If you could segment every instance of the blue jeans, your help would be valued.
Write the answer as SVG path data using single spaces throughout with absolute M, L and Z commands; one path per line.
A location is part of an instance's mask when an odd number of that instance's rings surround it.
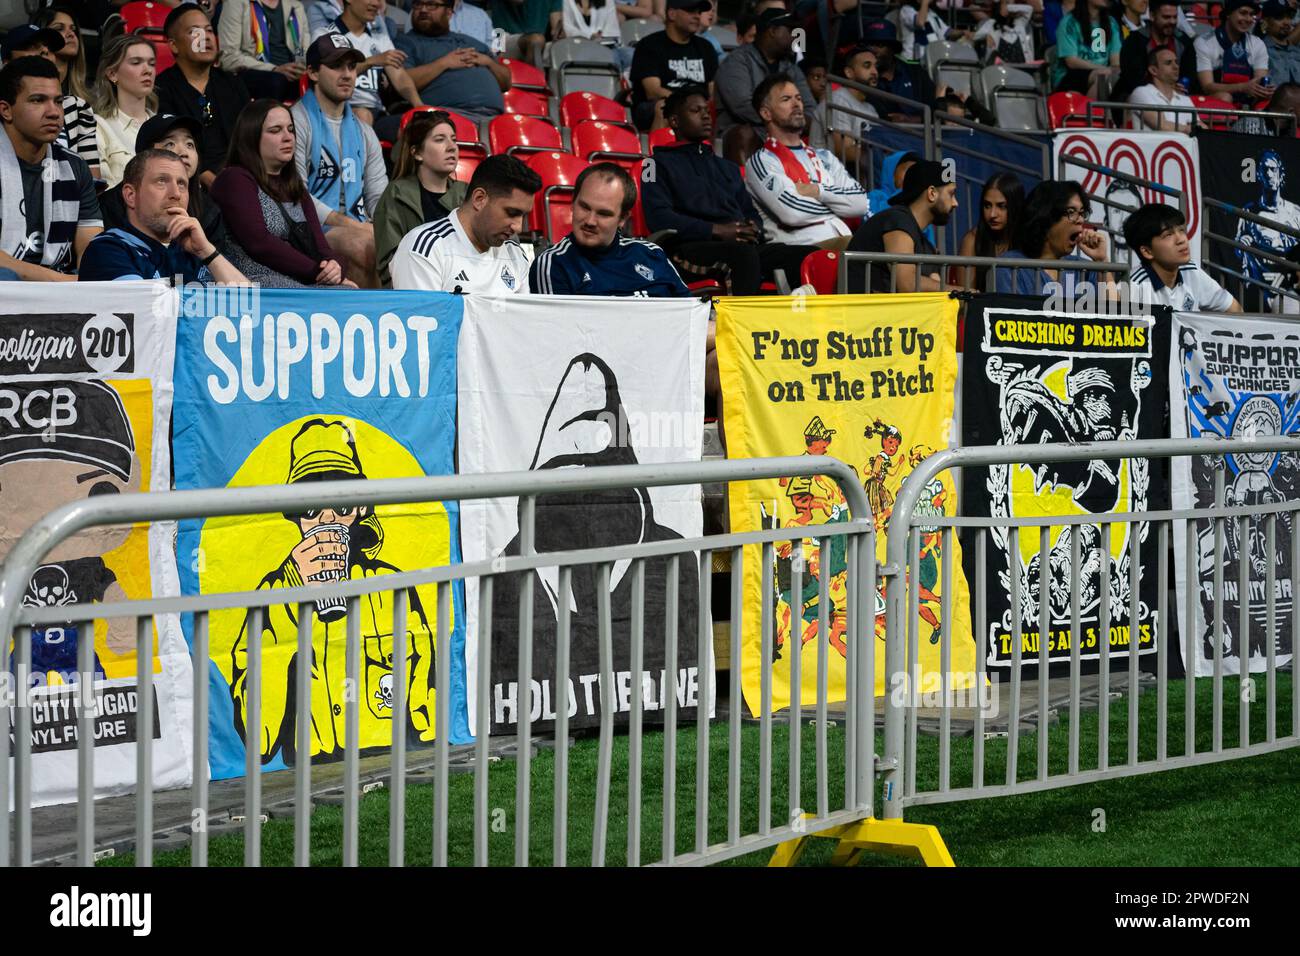
M 0 267 L 0 281 L 21 281 L 19 275 L 12 269 Z

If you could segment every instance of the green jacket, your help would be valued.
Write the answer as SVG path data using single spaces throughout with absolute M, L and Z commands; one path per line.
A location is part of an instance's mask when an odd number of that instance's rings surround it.
M 421 202 L 421 186 L 415 174 L 390 181 L 376 207 L 373 216 L 378 270 L 383 287 L 390 288 L 392 283 L 389 266 L 392 257 L 403 237 L 411 230 L 425 222 Z M 440 202 L 450 213 L 457 209 L 467 194 L 467 183 L 450 179 Z

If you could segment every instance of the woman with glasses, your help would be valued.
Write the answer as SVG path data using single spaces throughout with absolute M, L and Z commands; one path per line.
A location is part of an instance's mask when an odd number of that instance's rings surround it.
M 135 154 L 135 141 L 142 126 L 157 110 L 157 97 L 154 92 L 156 55 L 152 43 L 138 35 L 124 35 L 113 38 L 106 46 L 100 60 L 92 102 L 97 128 L 96 139 L 101 159 L 101 176 L 111 188 L 120 182 L 126 165 Z
M 998 257 L 1005 260 L 1028 259 L 1059 260 L 1075 262 L 1107 260 L 1108 246 L 1104 235 L 1087 222 L 1091 210 L 1087 196 L 1077 181 L 1042 181 L 1029 193 L 1015 236 L 1017 246 Z M 1082 283 L 1097 283 L 1096 272 L 1082 273 L 1079 269 L 1017 268 L 998 266 L 995 270 L 995 286 L 997 292 L 1044 296 L 1057 288 L 1067 297 L 1073 297 L 1075 288 Z M 1111 273 L 1103 273 L 1106 286 L 1114 285 Z
M 229 258 L 250 281 L 269 287 L 294 288 L 309 286 L 357 286 L 344 278 L 343 269 L 324 236 L 315 207 L 295 162 L 295 130 L 289 111 L 276 100 L 265 98 L 250 103 L 237 118 L 225 166 L 212 187 L 212 196 L 222 210 L 229 236 L 239 245 L 231 248 Z
M 393 152 L 395 165 L 392 178 L 375 208 L 374 215 L 376 258 L 382 286 L 391 287 L 389 263 L 402 238 L 418 225 L 443 218 L 459 207 L 467 192 L 467 184 L 454 178 L 459 157 L 454 125 L 448 113 L 440 110 L 416 112 L 401 133 Z

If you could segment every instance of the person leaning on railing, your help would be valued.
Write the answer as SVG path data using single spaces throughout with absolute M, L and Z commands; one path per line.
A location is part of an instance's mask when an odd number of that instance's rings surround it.
M 1101 231 L 1089 227 L 1087 220 L 1091 210 L 1086 195 L 1078 182 L 1046 180 L 1038 184 L 1027 197 L 1024 216 L 1017 232 L 1017 248 L 1009 250 L 998 258 L 1009 261 L 1007 265 L 994 268 L 996 292 L 1043 296 L 1049 283 L 1059 283 L 1066 297 L 1073 296 L 1078 284 L 1099 282 L 1097 274 L 1090 271 L 1081 277 L 1080 270 L 1031 267 L 1013 268 L 1017 259 L 1058 260 L 1072 262 L 1103 261 L 1107 260 L 1108 244 Z M 1107 271 L 1100 279 L 1113 293 L 1115 281 Z
M 848 247 L 849 252 L 889 253 L 903 255 L 937 255 L 937 250 L 923 232 L 931 225 L 944 226 L 958 205 L 955 182 L 945 175 L 945 165 L 931 160 L 920 160 L 908 168 L 901 190 L 890 201 L 890 208 L 877 213 L 859 227 Z M 943 289 L 940 264 L 936 261 L 921 265 L 899 262 L 893 265 L 894 287 L 889 288 L 888 266 L 871 265 L 872 280 L 869 287 L 864 283 L 864 270 L 850 270 L 848 284 L 848 292 L 937 291 Z
M 1176 207 L 1159 203 L 1147 203 L 1128 215 L 1124 228 L 1126 246 L 1137 255 L 1139 262 L 1131 274 L 1135 301 L 1168 305 L 1177 311 L 1242 312 L 1242 307 L 1230 293 L 1191 260 L 1191 247 L 1187 233 L 1185 216 Z

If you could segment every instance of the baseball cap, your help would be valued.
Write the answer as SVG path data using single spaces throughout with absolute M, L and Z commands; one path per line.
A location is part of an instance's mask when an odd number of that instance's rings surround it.
M 347 37 L 339 33 L 322 35 L 310 45 L 306 52 L 305 61 L 308 68 L 317 68 L 322 65 L 335 67 L 350 58 L 359 63 L 366 59 L 365 55 L 351 45 Z
M 166 113 L 160 113 L 151 117 L 141 125 L 135 143 L 136 152 L 151 148 L 176 128 L 182 128 L 189 132 L 197 144 L 202 138 L 202 127 L 198 121 L 189 117 Z
M 666 9 L 680 9 L 692 12 L 705 12 L 712 8 L 711 0 L 667 0 Z
M 22 24 L 13 28 L 8 32 L 0 46 L 0 52 L 7 63 L 14 57 L 15 51 L 27 48 L 38 43 L 45 45 L 51 53 L 61 50 L 64 45 L 64 39 L 61 33 L 49 28 L 42 28 L 32 24 Z
M 1223 15 L 1225 16 L 1243 7 L 1250 7 L 1258 12 L 1260 8 L 1259 0 L 1227 0 L 1223 6 Z
M 937 161 L 919 160 L 907 169 L 900 192 L 889 200 L 890 205 L 906 205 L 914 201 L 929 188 L 941 188 L 947 184 L 944 178 L 944 165 Z
M 888 21 L 878 20 L 864 24 L 862 31 L 862 43 L 869 46 L 880 45 L 888 46 L 896 52 L 900 52 L 903 46 L 897 37 L 897 31 L 893 24 Z
M 1275 0 L 1269 0 L 1262 5 L 1262 15 L 1267 18 L 1291 18 L 1294 12 L 1292 8 L 1286 3 Z
M 794 27 L 798 22 L 797 18 L 781 8 L 768 8 L 759 15 L 756 22 L 758 35 L 769 29 L 784 27 Z

